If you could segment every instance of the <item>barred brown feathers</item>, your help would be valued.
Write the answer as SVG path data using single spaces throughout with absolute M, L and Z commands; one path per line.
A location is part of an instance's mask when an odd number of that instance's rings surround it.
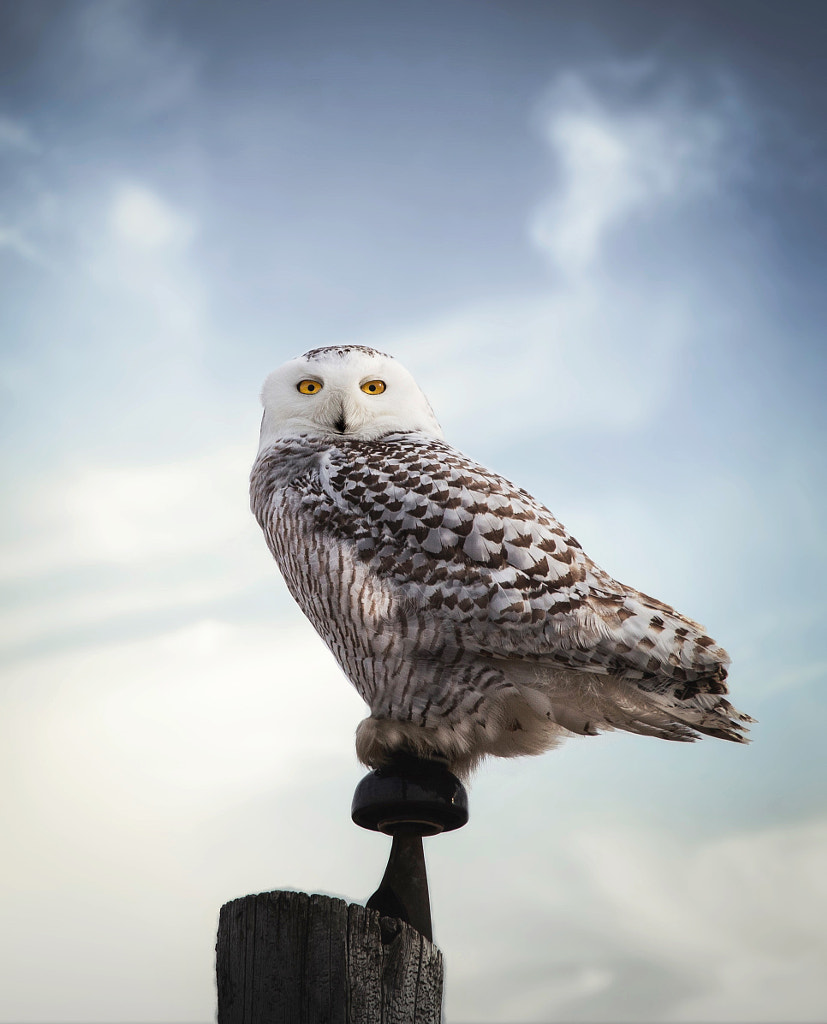
M 369 348 L 344 347 L 316 350 L 276 371 L 265 384 L 261 448 L 251 476 L 251 505 L 290 591 L 369 706 L 370 715 L 357 734 L 357 751 L 366 764 L 380 764 L 399 747 L 446 760 L 465 775 L 486 754 L 509 756 L 546 750 L 567 734 L 615 728 L 677 740 L 694 740 L 700 732 L 742 742 L 748 718 L 724 700 L 729 657 L 699 626 L 664 603 L 621 584 L 597 567 L 555 517 L 529 494 L 446 444 L 425 397 L 398 362 Z M 307 396 L 296 389 L 303 378 L 312 378 L 319 390 Z M 385 386 L 381 394 L 365 393 L 362 384 L 373 377 Z

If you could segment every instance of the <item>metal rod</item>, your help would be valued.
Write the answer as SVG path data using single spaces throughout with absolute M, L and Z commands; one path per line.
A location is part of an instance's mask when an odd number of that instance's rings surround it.
M 432 925 L 426 868 L 421 835 L 398 833 L 394 835 L 387 867 L 379 887 L 366 903 L 367 907 L 376 910 L 384 916 L 398 918 L 409 924 L 427 939 L 432 942 Z

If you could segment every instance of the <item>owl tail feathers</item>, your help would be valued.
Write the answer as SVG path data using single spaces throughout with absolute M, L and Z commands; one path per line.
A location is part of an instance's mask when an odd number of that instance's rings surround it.
M 523 698 L 537 714 L 543 714 L 562 729 L 581 735 L 594 735 L 602 731 L 618 730 L 680 742 L 692 742 L 705 735 L 742 743 L 748 743 L 747 726 L 755 720 L 736 709 L 719 693 L 700 693 L 680 701 L 673 693 L 660 694 L 642 690 L 634 683 L 615 677 L 558 672 L 542 681 L 540 690 L 536 675 L 531 685 L 518 684 Z
M 521 678 L 515 680 L 516 672 L 512 672 L 512 681 L 516 682 L 523 699 L 537 715 L 542 715 L 559 729 L 571 734 L 594 736 L 601 732 L 618 730 L 676 741 L 693 741 L 698 735 L 686 724 L 676 720 L 641 692 L 620 679 L 560 669 L 541 674 L 525 668 L 520 673 Z
M 691 699 L 678 703 L 669 703 L 668 698 L 663 701 L 664 711 L 680 723 L 694 732 L 734 742 L 745 743 L 751 742 L 747 734 L 748 725 L 754 723 L 755 719 L 734 707 L 728 700 L 717 694 L 699 694 Z M 689 738 L 695 739 L 698 735 L 693 735 Z
M 741 743 L 748 743 L 747 726 L 756 720 L 734 708 L 726 699 L 716 694 L 700 694 L 693 698 L 680 702 L 655 694 L 648 694 L 629 701 L 615 701 L 602 715 L 607 727 L 679 742 L 692 742 L 704 735 Z
M 690 742 L 698 737 L 696 733 L 685 724 L 667 719 L 660 712 L 635 705 L 624 706 L 614 702 L 610 708 L 592 707 L 587 711 L 568 705 L 553 704 L 551 713 L 557 723 L 571 733 L 588 736 L 597 735 L 601 732 L 617 730 L 679 742 Z
M 430 716 L 423 725 L 387 717 L 368 717 L 356 728 L 356 753 L 362 763 L 374 769 L 389 763 L 399 752 L 442 762 L 464 782 L 486 756 L 508 757 L 541 754 L 572 734 L 593 736 L 603 731 L 618 730 L 680 742 L 693 742 L 703 734 L 746 744 L 746 726 L 755 720 L 731 706 L 720 694 L 702 693 L 680 701 L 674 694 L 643 691 L 625 679 L 561 670 L 542 677 L 533 669 L 520 674 L 512 672 L 511 684 L 493 696 L 476 715 L 456 715 L 449 719 Z

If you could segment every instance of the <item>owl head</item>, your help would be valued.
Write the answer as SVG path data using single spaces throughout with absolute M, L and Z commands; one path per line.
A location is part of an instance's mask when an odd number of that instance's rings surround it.
M 395 359 L 374 349 L 356 345 L 318 348 L 286 363 L 267 377 L 262 390 L 263 415 L 259 451 L 280 439 L 301 434 L 316 436 L 362 440 L 375 440 L 393 432 L 417 432 L 442 439 L 442 432 L 428 401 L 409 372 Z

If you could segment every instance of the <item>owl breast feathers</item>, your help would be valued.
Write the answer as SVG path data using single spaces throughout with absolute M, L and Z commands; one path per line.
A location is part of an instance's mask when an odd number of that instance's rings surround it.
M 261 448 L 250 479 L 252 507 L 289 589 L 371 710 L 357 731 L 357 753 L 364 764 L 379 766 L 400 750 L 442 759 L 465 777 L 481 757 L 540 753 L 570 733 L 590 735 L 613 728 L 675 740 L 695 740 L 700 733 L 743 742 L 747 717 L 725 700 L 728 656 L 697 624 L 660 601 L 620 584 L 594 564 L 552 514 L 529 494 L 445 444 L 426 399 L 397 361 L 368 348 L 318 349 L 276 371 L 265 385 Z

